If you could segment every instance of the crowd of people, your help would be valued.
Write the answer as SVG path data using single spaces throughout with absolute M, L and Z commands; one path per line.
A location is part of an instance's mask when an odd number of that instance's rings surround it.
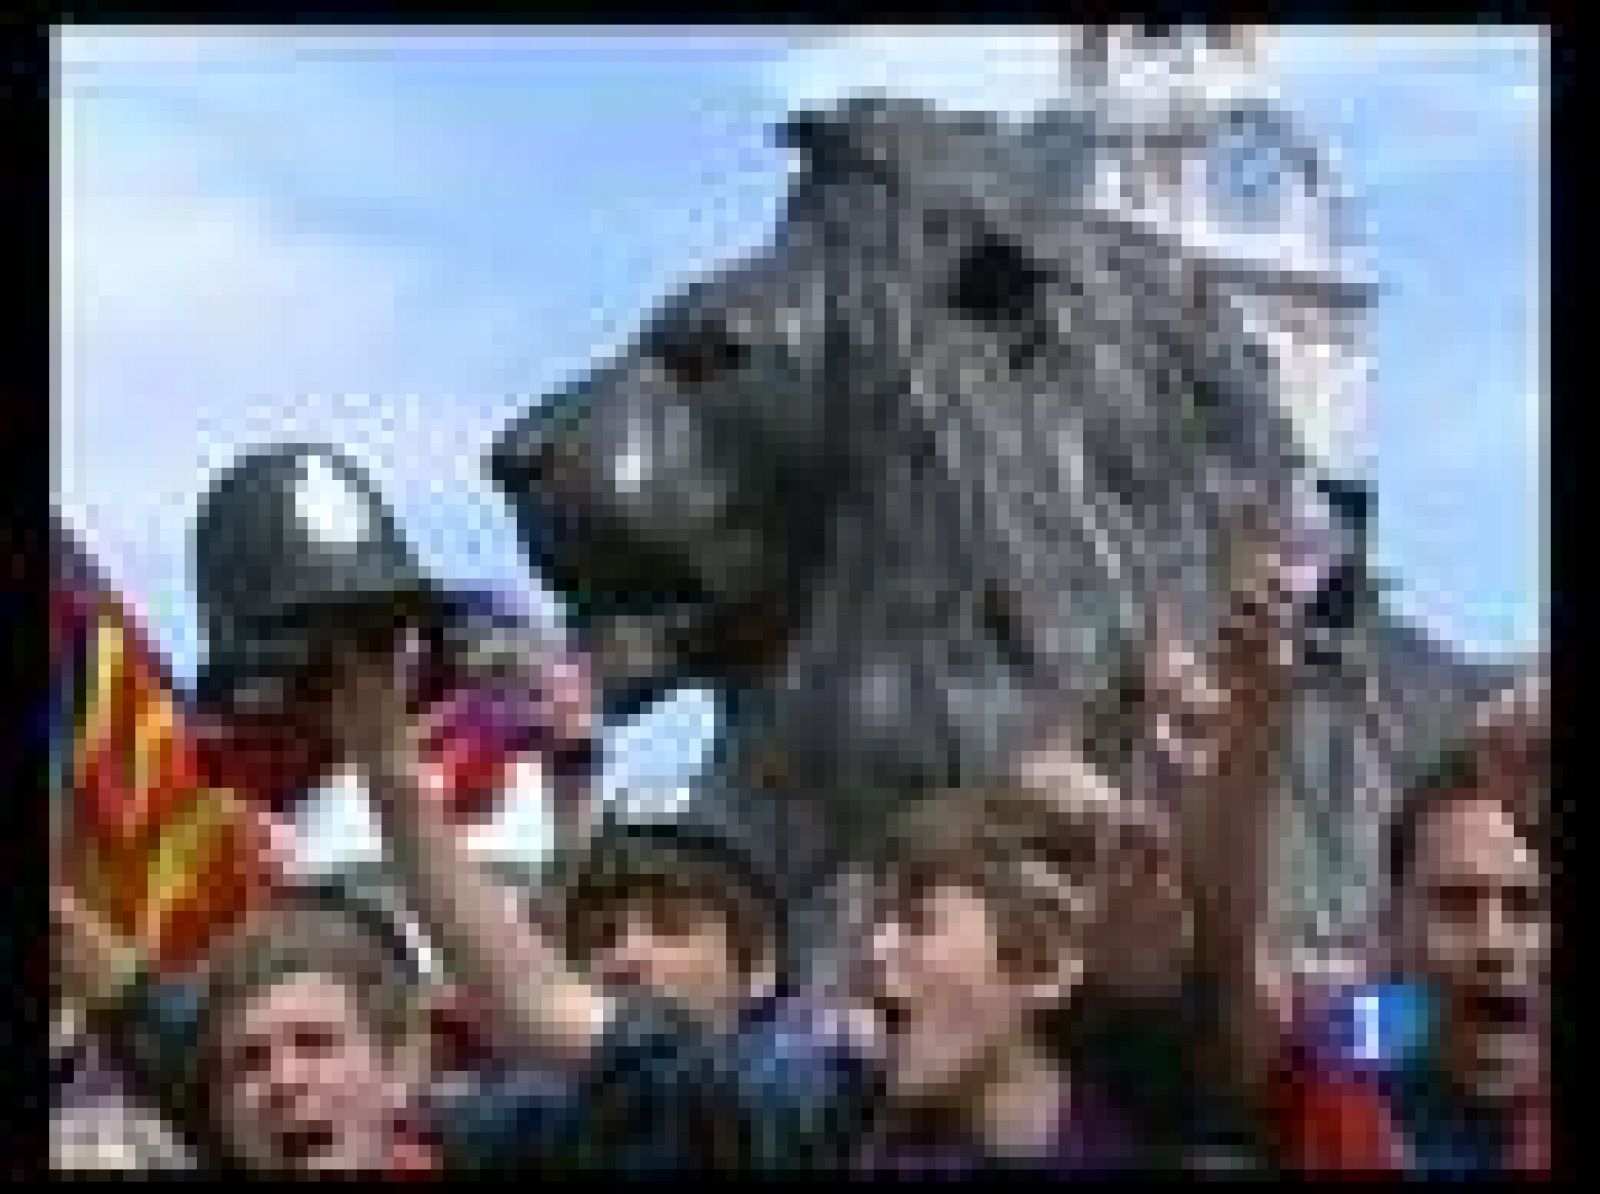
M 904 809 L 874 855 L 848 863 L 859 913 L 838 927 L 840 966 L 809 970 L 790 947 L 784 898 L 736 847 L 668 819 L 637 823 L 605 811 L 594 789 L 599 725 L 588 670 L 574 654 L 423 576 L 371 487 L 335 455 L 317 464 L 348 480 L 359 505 L 352 537 L 385 544 L 387 566 L 335 582 L 284 560 L 316 556 L 264 512 L 317 450 L 249 454 L 209 493 L 197 524 L 197 586 L 209 641 L 195 724 L 241 758 L 248 740 L 293 744 L 297 765 L 238 773 L 256 814 L 270 821 L 342 766 L 362 774 L 389 865 L 443 965 L 421 974 L 413 941 L 378 920 L 282 877 L 181 972 L 152 966 L 146 947 L 112 925 L 63 855 L 55 877 L 54 1142 L 56 1168 L 273 1173 L 845 1172 L 877 1175 L 1246 1170 L 1436 1174 L 1549 1172 L 1544 1053 L 1550 935 L 1544 843 L 1546 697 L 1534 682 L 1503 694 L 1396 809 L 1388 831 L 1382 909 L 1358 969 L 1316 982 L 1290 964 L 1268 932 L 1281 786 L 1273 782 L 1292 670 L 1281 569 L 1263 542 L 1217 642 L 1200 656 L 1181 650 L 1162 610 L 1150 611 L 1140 717 L 1163 776 L 1161 792 L 1119 791 L 1089 764 L 1071 726 L 1046 726 L 1009 774 L 980 790 L 935 791 Z M 497 879 L 468 847 L 463 828 L 496 799 L 506 767 L 445 762 L 468 720 L 487 754 L 543 766 L 557 846 L 536 891 Z

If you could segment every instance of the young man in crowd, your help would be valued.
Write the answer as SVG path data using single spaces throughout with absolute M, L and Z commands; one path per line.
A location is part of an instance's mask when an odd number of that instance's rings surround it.
M 876 1054 L 883 1077 L 883 1100 L 857 1160 L 867 1173 L 934 1176 L 1014 1171 L 1049 1176 L 1123 1171 L 1148 1164 L 1143 1143 L 1119 1107 L 1054 1049 L 1049 1019 L 1071 1005 L 1085 974 L 1098 907 L 1099 829 L 1051 807 L 1024 790 L 1001 790 L 989 793 L 958 791 L 934 797 L 908 817 L 894 836 L 878 881 L 882 902 L 872 918 L 870 960 L 864 992 L 879 1023 Z
M 426 1126 L 413 1118 L 414 1103 L 425 1079 L 426 1054 L 408 1055 L 405 1045 L 419 1026 L 412 1020 L 415 985 L 399 957 L 338 913 L 312 908 L 273 910 L 224 947 L 208 964 L 190 1076 L 217 1154 L 234 1167 L 257 1173 L 361 1172 L 394 1175 L 432 1172 L 438 1167 Z
M 148 1088 L 162 1090 L 164 1109 L 189 1139 L 201 1169 L 290 1176 L 318 1173 L 425 1174 L 436 1170 L 437 1159 L 424 1124 L 414 1115 L 425 1076 L 425 1054 L 409 1054 L 403 1046 L 414 1036 L 414 983 L 395 949 L 335 910 L 289 901 L 255 914 L 214 951 L 193 983 L 182 986 L 116 981 L 136 965 L 130 950 L 63 889 L 57 892 L 57 920 L 73 985 L 92 1008 L 95 1027 L 115 1043 Z
M 1542 1040 L 1547 1006 L 1547 961 L 1551 930 L 1537 808 L 1543 795 L 1539 742 L 1549 733 L 1538 690 L 1510 697 L 1437 772 L 1406 795 L 1389 830 L 1384 918 L 1371 952 L 1371 980 L 1330 991 L 1299 991 L 1265 936 L 1276 827 L 1273 754 L 1282 733 L 1288 668 L 1273 636 L 1235 635 L 1226 638 L 1219 662 L 1226 719 L 1235 730 L 1221 735 L 1184 802 L 1180 841 L 1194 914 L 1195 965 L 1216 992 L 1221 1016 L 1213 1074 L 1259 1113 L 1282 1165 L 1292 1170 L 1462 1174 L 1547 1172 L 1549 1164 Z M 1263 612 L 1288 606 L 1270 577 L 1259 589 Z
M 1353 991 L 1296 1000 L 1292 1030 L 1275 1079 L 1277 1128 L 1287 1164 L 1307 1171 L 1392 1170 L 1429 1174 L 1548 1174 L 1550 1160 L 1545 1035 L 1548 1029 L 1548 955 L 1551 930 L 1543 846 L 1522 792 L 1508 791 L 1470 746 L 1453 753 L 1435 774 L 1407 794 L 1388 832 L 1385 940 L 1379 943 L 1377 981 Z

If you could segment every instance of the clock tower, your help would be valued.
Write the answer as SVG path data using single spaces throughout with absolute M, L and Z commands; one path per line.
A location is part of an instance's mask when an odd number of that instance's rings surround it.
M 1369 366 L 1364 334 L 1376 287 L 1359 256 L 1358 208 L 1336 173 L 1331 154 L 1288 113 L 1269 80 L 1270 38 L 1247 26 L 1077 27 L 1061 35 L 1062 107 L 1092 125 L 1096 152 L 1084 199 L 1097 210 L 1161 235 L 1213 283 L 1219 283 L 1259 329 L 1278 370 L 1279 391 L 1315 467 L 1344 483 L 1361 480 Z

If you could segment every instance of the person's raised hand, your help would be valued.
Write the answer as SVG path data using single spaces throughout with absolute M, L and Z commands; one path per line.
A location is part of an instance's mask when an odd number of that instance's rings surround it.
M 1533 777 L 1542 777 L 1547 769 L 1550 728 L 1548 706 L 1548 679 L 1542 669 L 1528 673 L 1484 704 L 1476 716 L 1474 730 L 1479 748 L 1484 754 L 1486 762 L 1509 773 Z
M 1202 654 L 1191 647 L 1180 632 L 1176 613 L 1163 598 L 1153 600 L 1147 616 L 1143 663 L 1143 684 L 1148 742 L 1158 759 L 1186 779 L 1200 779 L 1210 774 L 1216 763 L 1217 728 L 1225 711 L 1227 694 L 1216 680 L 1212 667 Z
M 1231 702 L 1276 691 L 1295 664 L 1297 607 L 1294 565 L 1271 545 L 1258 539 L 1245 555 L 1245 563 L 1236 581 L 1214 654 L 1216 672 Z
M 1549 761 L 1550 733 L 1547 678 L 1542 669 L 1531 672 L 1484 703 L 1476 713 L 1470 739 L 1479 772 L 1486 782 L 1509 794 L 1531 827 L 1544 824 L 1550 777 Z

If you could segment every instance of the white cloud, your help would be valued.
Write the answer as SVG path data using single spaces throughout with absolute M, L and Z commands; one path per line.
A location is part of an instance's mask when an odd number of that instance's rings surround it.
M 935 29 L 866 26 L 791 39 L 791 50 L 771 67 L 768 84 L 792 106 L 829 102 L 851 92 L 874 89 L 919 96 L 950 106 L 1024 114 L 1061 97 L 1066 80 L 1061 68 L 1063 26 L 945 26 Z M 1474 27 L 1304 27 L 1256 31 L 1254 44 L 1262 81 L 1291 88 L 1345 83 L 1380 72 L 1393 78 L 1414 71 L 1466 70 L 1491 59 L 1542 55 L 1545 38 L 1532 30 L 1482 31 Z M 1504 89 L 1524 103 L 1538 98 L 1538 89 L 1524 84 Z
M 1534 28 L 1305 26 L 1257 32 L 1253 73 L 1229 75 L 1224 90 L 1278 95 L 1324 140 L 1337 170 L 1360 189 L 1402 187 L 1472 166 L 1536 169 L 1545 123 L 1547 36 Z M 989 27 L 922 30 L 865 28 L 792 39 L 794 48 L 767 68 L 766 86 L 790 108 L 830 103 L 868 90 L 919 97 L 944 106 L 1023 118 L 1066 95 L 1059 27 Z M 1339 145 L 1354 132 L 1363 146 L 1358 158 L 1342 159 Z
M 1431 28 L 1384 27 L 1364 29 L 1303 27 L 1274 34 L 1263 49 L 1262 66 L 1290 102 L 1316 111 L 1324 122 L 1320 131 L 1336 141 L 1349 130 L 1376 135 L 1359 164 L 1361 185 L 1402 186 L 1461 167 L 1489 162 L 1519 169 L 1532 162 L 1542 132 L 1547 40 L 1538 32 L 1525 29 L 1484 30 L 1459 26 Z
M 54 63 L 63 70 L 115 70 L 122 67 L 176 66 L 258 59 L 265 53 L 282 52 L 283 39 L 271 32 L 241 33 L 237 27 L 225 33 L 193 26 L 150 26 L 137 28 L 78 26 L 57 30 L 53 39 Z
M 972 27 L 944 27 L 935 32 L 887 28 L 858 30 L 843 36 L 820 36 L 809 39 L 771 66 L 767 83 L 790 108 L 826 104 L 852 92 L 875 90 L 921 97 L 950 107 L 1027 114 L 1060 93 L 1059 49 L 1043 29 Z
M 302 437 L 360 444 L 389 482 L 410 477 L 445 478 L 454 487 L 477 476 L 477 451 L 493 430 L 456 411 L 447 451 L 440 451 L 437 425 L 425 428 L 485 366 L 482 332 L 471 311 L 440 306 L 421 326 L 399 314 L 415 280 L 407 262 L 358 243 L 319 237 L 275 223 L 265 205 L 254 201 L 172 198 L 78 201 L 65 211 L 58 300 L 61 326 L 58 485 L 64 503 L 94 512 L 84 520 L 133 537 L 179 542 L 202 485 L 245 444 Z M 381 403 L 364 402 L 367 394 L 385 395 Z
M 1484 29 L 1478 26 L 1305 26 L 1274 30 L 1259 41 L 1265 66 L 1284 77 L 1304 83 L 1318 79 L 1339 80 L 1375 72 L 1401 72 L 1411 69 L 1437 70 L 1465 67 L 1492 57 L 1525 56 L 1539 58 L 1548 39 L 1539 31 L 1528 28 Z
M 174 188 L 268 197 L 287 210 L 345 210 L 357 225 L 420 218 L 478 193 L 496 193 L 515 172 L 500 143 L 486 147 L 478 127 L 464 128 L 432 109 L 424 88 L 396 86 L 402 75 L 387 63 L 428 62 L 437 52 L 434 39 L 284 32 L 247 35 L 213 32 L 192 33 L 119 32 L 59 39 L 61 64 L 56 85 L 64 109 L 81 111 L 80 172 L 85 192 L 118 191 L 168 196 Z M 494 49 L 494 39 L 465 39 Z
M 1386 88 L 1411 88 L 1410 107 L 1436 126 L 1436 135 L 1423 147 L 1441 167 L 1452 163 L 1484 134 L 1486 122 L 1518 132 L 1537 116 L 1544 88 L 1530 79 L 1540 78 L 1546 38 L 1532 30 L 1481 31 L 1473 27 L 1306 27 L 1258 32 L 1254 42 L 1257 78 L 1263 90 L 1277 91 L 1293 102 L 1296 93 L 1353 91 L 1380 79 Z M 1061 69 L 1061 27 L 941 27 L 938 31 L 869 27 L 793 40 L 793 49 L 769 67 L 767 85 L 791 107 L 827 103 L 853 93 L 874 90 L 921 97 L 945 106 L 1024 116 L 1063 96 L 1067 80 Z M 1443 86 L 1463 79 L 1470 74 L 1470 86 Z M 1489 67 L 1505 77 L 1492 79 Z
M 687 32 L 680 26 L 531 26 L 527 24 L 355 25 L 321 24 L 309 27 L 290 24 L 269 25 L 190 26 L 149 24 L 137 28 L 82 25 L 57 31 L 55 42 L 56 63 L 66 68 L 111 72 L 122 68 L 255 66 L 265 63 L 377 60 L 419 53 L 460 59 L 480 55 L 490 61 L 503 61 L 508 51 L 555 42 L 586 51 L 654 37 L 670 37 L 676 50 L 716 47 L 725 37 L 737 37 L 749 31 L 740 26 L 699 26 Z
M 481 480 L 481 453 L 515 399 L 494 400 L 523 313 L 513 291 L 482 289 L 441 274 L 428 250 L 307 225 L 273 193 L 217 185 L 227 169 L 181 127 L 143 135 L 135 150 L 115 120 L 119 107 L 68 96 L 59 109 L 58 374 L 56 487 L 58 500 L 72 521 L 90 530 L 107 566 L 133 593 L 157 604 L 157 629 L 186 671 L 196 639 L 183 562 L 189 521 L 209 477 L 247 445 L 299 438 L 351 445 L 419 534 L 419 549 L 444 571 L 461 571 L 463 554 L 448 528 L 481 525 L 494 532 L 478 545 L 489 583 L 527 585 L 504 512 Z

